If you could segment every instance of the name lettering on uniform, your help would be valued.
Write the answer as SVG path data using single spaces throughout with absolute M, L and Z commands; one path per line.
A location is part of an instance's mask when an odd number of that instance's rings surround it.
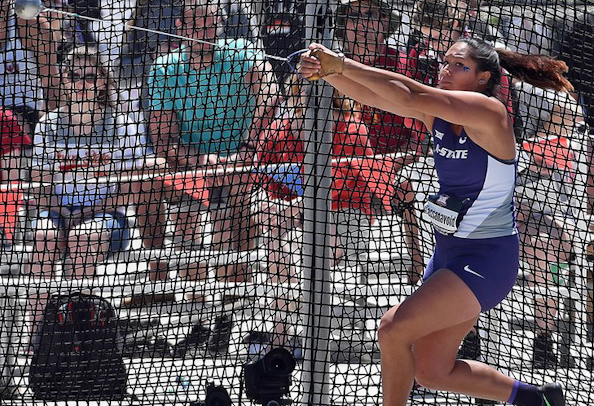
M 441 140 L 443 139 L 444 133 L 437 130 L 435 130 L 435 137 Z
M 438 144 L 436 144 L 434 152 L 445 158 L 450 159 L 467 159 L 468 157 L 468 150 L 453 150 L 443 147 L 442 147 Z
M 467 139 L 467 137 L 460 137 L 459 139 L 459 143 L 462 144 L 466 143 Z

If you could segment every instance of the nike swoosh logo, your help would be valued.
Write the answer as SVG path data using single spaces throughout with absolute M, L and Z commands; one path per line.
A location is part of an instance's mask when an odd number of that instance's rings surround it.
M 467 137 L 460 137 L 459 140 L 458 140 L 460 144 L 462 144 L 466 143 L 467 139 Z
M 467 272 L 479 277 L 483 279 L 485 279 L 484 276 L 483 276 L 469 268 L 469 266 L 467 265 L 462 269 Z

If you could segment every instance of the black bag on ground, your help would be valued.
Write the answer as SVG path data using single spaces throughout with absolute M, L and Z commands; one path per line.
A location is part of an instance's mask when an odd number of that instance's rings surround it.
M 119 331 L 114 309 L 109 302 L 98 296 L 77 293 L 69 295 L 54 295 L 49 301 L 44 312 L 44 318 L 38 327 L 38 335 L 34 341 L 34 352 L 29 375 L 29 384 L 35 398 L 47 400 L 119 400 L 125 396 L 127 375 L 122 356 L 123 341 Z

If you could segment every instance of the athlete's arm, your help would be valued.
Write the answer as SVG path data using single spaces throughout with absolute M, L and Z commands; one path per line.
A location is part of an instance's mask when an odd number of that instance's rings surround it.
M 428 128 L 432 127 L 433 117 L 438 117 L 451 123 L 463 126 L 472 139 L 495 156 L 508 158 L 513 147 L 513 132 L 506 108 L 500 101 L 477 92 L 444 90 L 430 87 L 400 74 L 368 66 L 349 59 L 345 59 L 341 75 L 334 74 L 323 77 L 328 83 L 343 87 L 341 76 L 359 84 L 379 96 L 377 102 L 371 105 L 395 114 L 420 118 L 426 123 Z M 306 55 L 302 58 L 301 74 L 310 76 L 318 72 L 322 66 L 317 58 Z M 501 133 L 511 141 L 501 148 Z M 421 112 L 417 116 L 409 114 L 412 112 Z M 324 53 L 333 53 L 324 48 Z M 314 48 L 322 47 L 314 44 Z
M 387 101 L 386 110 L 400 116 L 403 110 L 420 112 L 426 116 L 439 117 L 446 121 L 483 132 L 487 132 L 495 126 L 501 126 L 502 122 L 507 121 L 507 113 L 501 102 L 477 92 L 442 90 L 425 85 L 403 75 L 396 73 L 364 65 L 352 60 L 345 60 L 343 76 L 359 83 L 382 97 L 382 99 Z M 333 76 L 327 76 L 326 80 L 332 84 Z
M 343 74 L 344 75 L 335 75 L 324 77 L 325 80 L 342 93 L 364 105 L 376 108 L 396 114 L 402 117 L 409 117 L 419 119 L 425 121 L 425 114 L 421 111 L 395 104 L 386 98 L 386 95 L 365 84 Z

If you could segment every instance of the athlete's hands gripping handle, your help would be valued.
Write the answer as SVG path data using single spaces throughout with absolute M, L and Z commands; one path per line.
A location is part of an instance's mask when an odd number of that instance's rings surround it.
M 336 52 L 332 51 L 320 44 L 312 43 L 309 47 L 311 50 L 301 55 L 301 59 L 298 70 L 299 74 L 310 81 L 314 81 L 329 75 L 337 74 L 341 74 L 343 70 L 345 56 Z

